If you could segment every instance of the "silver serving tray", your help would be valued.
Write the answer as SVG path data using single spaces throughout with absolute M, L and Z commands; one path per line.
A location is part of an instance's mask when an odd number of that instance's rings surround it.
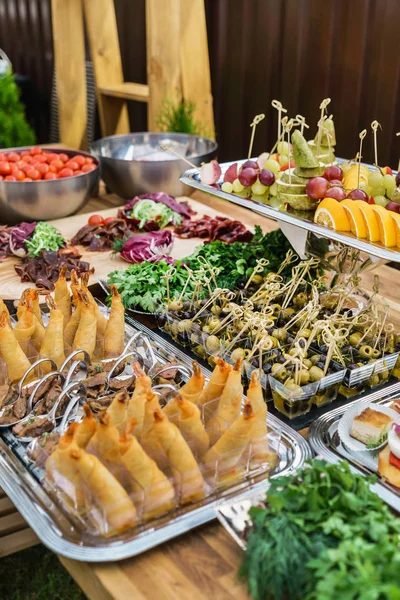
M 116 561 L 131 557 L 173 538 L 215 518 L 215 510 L 222 500 L 226 501 L 238 495 L 251 495 L 264 491 L 269 484 L 263 473 L 233 487 L 220 494 L 211 496 L 195 506 L 177 510 L 174 518 L 165 517 L 140 528 L 132 529 L 110 539 L 92 536 L 76 528 L 69 518 L 46 492 L 38 480 L 5 442 L 0 439 L 0 485 L 4 490 L 28 524 L 48 548 L 61 555 L 76 560 L 91 562 Z M 281 435 L 278 451 L 280 458 L 279 466 L 275 470 L 275 475 L 286 475 L 299 468 L 312 454 L 310 447 L 304 438 L 273 416 L 269 414 L 269 427 Z M 183 364 L 189 365 L 190 361 L 184 353 L 162 339 L 159 335 L 132 319 L 128 318 L 128 326 L 133 333 L 139 330 L 148 336 L 162 357 L 172 356 Z M 207 369 L 203 369 L 205 375 L 209 377 L 210 373 Z
M 304 240 L 308 251 L 316 245 L 314 238 L 316 236 L 326 238 L 333 242 L 338 242 L 344 245 L 366 253 L 371 256 L 387 261 L 400 262 L 400 251 L 386 248 L 380 243 L 374 243 L 365 241 L 357 238 L 351 233 L 339 232 L 329 229 L 315 223 L 310 218 L 298 216 L 299 211 L 294 215 L 289 212 L 280 210 L 271 206 L 254 201 L 250 199 L 242 198 L 235 194 L 225 192 L 218 188 L 201 183 L 200 178 L 200 168 L 193 168 L 184 172 L 180 179 L 184 184 L 251 210 L 261 215 L 277 221 L 285 226 L 291 226 L 307 232 L 307 239 Z M 236 162 L 240 166 L 246 159 L 219 164 L 222 170 L 223 175 L 230 165 Z M 344 162 L 344 159 L 337 159 L 339 163 Z
M 364 397 L 339 408 L 333 410 L 323 415 L 317 419 L 311 424 L 308 438 L 312 448 L 317 454 L 329 462 L 336 463 L 346 459 L 349 463 L 350 467 L 353 472 L 365 475 L 377 474 L 371 469 L 362 462 L 362 457 L 360 456 L 359 460 L 342 445 L 337 431 L 340 418 L 346 411 L 350 407 L 357 403 L 361 402 L 365 403 L 372 402 L 384 406 L 390 404 L 390 400 L 399 396 L 399 390 L 400 384 L 394 389 L 389 389 L 380 392 L 379 396 L 369 394 Z M 371 486 L 375 493 L 380 496 L 383 500 L 395 510 L 400 512 L 400 491 L 380 477 L 377 482 Z M 382 399 L 382 393 L 386 394 Z

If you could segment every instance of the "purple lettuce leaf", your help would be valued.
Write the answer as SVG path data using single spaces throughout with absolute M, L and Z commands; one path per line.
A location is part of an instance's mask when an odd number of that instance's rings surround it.
M 168 230 L 155 231 L 143 234 L 132 235 L 124 244 L 120 252 L 121 257 L 132 263 L 140 263 L 146 260 L 154 262 L 162 258 L 171 259 L 167 262 L 174 261 L 168 256 L 172 248 L 173 241 L 171 232 Z
M 11 253 L 19 257 L 25 257 L 27 253 L 25 242 L 30 239 L 36 227 L 36 222 L 31 223 L 23 222 L 18 225 L 12 228 L 10 236 L 9 244 Z

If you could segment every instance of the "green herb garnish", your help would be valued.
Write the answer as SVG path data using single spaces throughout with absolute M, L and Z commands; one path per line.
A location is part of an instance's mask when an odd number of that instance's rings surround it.
M 56 251 L 65 245 L 65 240 L 56 228 L 44 222 L 39 222 L 36 226 L 31 238 L 25 242 L 28 250 L 28 255 L 31 257 L 39 256 L 42 250 L 52 251 Z
M 367 449 L 371 449 L 372 450 L 382 445 L 383 443 L 387 441 L 388 436 L 388 432 L 386 431 L 380 435 L 378 439 L 371 438 L 367 445 L 366 446 Z

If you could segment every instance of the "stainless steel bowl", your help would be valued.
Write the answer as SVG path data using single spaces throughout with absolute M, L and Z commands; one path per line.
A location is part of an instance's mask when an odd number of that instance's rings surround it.
M 14 182 L 0 181 L 0 223 L 11 225 L 24 221 L 48 220 L 61 218 L 75 214 L 86 204 L 98 183 L 100 171 L 98 160 L 93 156 L 97 168 L 91 172 L 72 177 L 54 180 L 44 180 L 28 182 L 20 181 Z M 80 154 L 89 157 L 89 153 L 79 151 L 49 148 L 42 148 L 46 151 L 59 154 L 64 153 L 70 157 Z M 30 148 L 15 148 L 2 150 L 6 154 L 12 151 L 19 152 Z
M 174 196 L 186 195 L 192 193 L 193 189 L 181 183 L 179 179 L 182 174 L 188 167 L 186 163 L 173 154 L 160 148 L 160 142 L 171 145 L 171 147 L 196 165 L 209 161 L 216 156 L 218 145 L 212 140 L 193 135 L 173 133 L 134 133 L 126 135 L 116 135 L 103 138 L 95 142 L 92 146 L 93 153 L 97 155 L 101 162 L 101 177 L 111 191 L 126 199 L 148 192 L 164 192 Z

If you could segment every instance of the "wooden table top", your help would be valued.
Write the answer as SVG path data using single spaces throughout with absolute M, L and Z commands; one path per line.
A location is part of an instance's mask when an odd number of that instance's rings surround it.
M 163 598 L 163 600 L 205 600 L 210 597 L 220 600 L 230 599 L 241 600 L 249 599 L 245 584 L 238 580 L 237 574 L 242 558 L 242 551 L 219 524 L 214 521 L 164 544 L 137 557 L 116 563 L 98 564 L 81 563 L 60 557 L 61 561 L 89 598 L 97 600 L 142 600 Z M 260 225 L 265 232 L 276 228 L 276 223 L 266 218 L 257 215 L 244 208 L 230 204 L 222 200 L 200 192 L 195 192 L 194 199 L 219 212 L 240 220 L 249 226 Z M 381 284 L 381 294 L 387 298 L 391 306 L 394 316 L 400 317 L 399 281 L 400 273 L 387 266 L 380 266 L 374 273 L 379 273 Z M 85 212 L 96 211 L 120 204 L 120 200 L 114 196 L 103 196 L 92 200 L 86 207 Z M 363 275 L 362 287 L 367 291 L 371 291 L 373 285 L 373 272 L 368 272 Z

